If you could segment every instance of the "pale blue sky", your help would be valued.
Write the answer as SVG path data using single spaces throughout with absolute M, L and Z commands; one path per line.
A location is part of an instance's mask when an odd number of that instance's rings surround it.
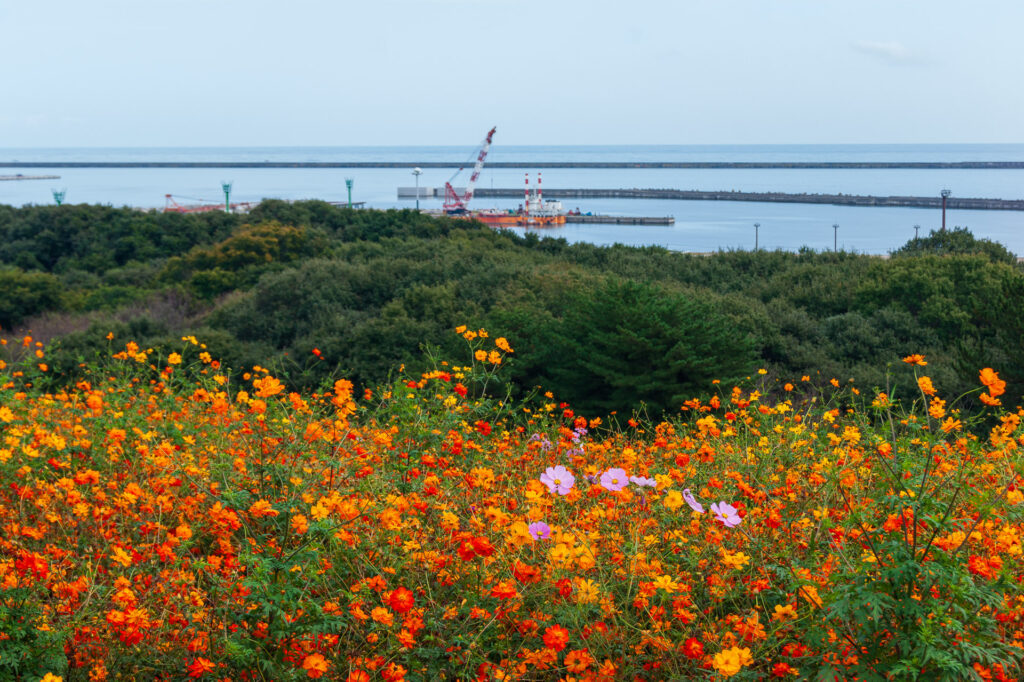
M 979 2 L 872 0 L 547 0 L 96 0 L 0 0 L 0 147 L 79 146 L 470 145 L 496 124 L 502 144 L 667 144 L 1024 142 L 1024 49 L 1020 40 L 1024 3 L 1014 0 Z

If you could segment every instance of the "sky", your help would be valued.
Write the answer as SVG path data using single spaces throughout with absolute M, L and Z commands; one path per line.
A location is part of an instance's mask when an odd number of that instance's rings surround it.
M 984 0 L 974 3 L 931 0 L 421 0 L 0 0 L 0 147 L 473 145 L 494 125 L 503 145 L 942 143 L 1024 143 L 1024 67 L 1020 39 L 1024 4 L 1018 0 Z

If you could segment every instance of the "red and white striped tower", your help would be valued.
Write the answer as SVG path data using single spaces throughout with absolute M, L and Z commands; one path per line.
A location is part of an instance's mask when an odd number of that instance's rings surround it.
M 543 208 L 542 188 L 541 181 L 541 172 L 538 172 L 537 185 L 537 191 L 538 207 Z
M 525 175 L 525 181 L 524 204 L 524 211 L 526 216 L 529 216 L 530 197 L 529 186 L 529 176 L 528 171 Z

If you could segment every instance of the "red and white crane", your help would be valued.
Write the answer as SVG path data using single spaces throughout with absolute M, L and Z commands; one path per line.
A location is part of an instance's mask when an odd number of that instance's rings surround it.
M 464 194 L 460 196 L 453 187 L 451 183 L 463 169 L 459 169 L 445 184 L 445 197 L 443 205 L 444 211 L 449 214 L 463 214 L 467 212 L 467 207 L 473 196 L 475 185 L 482 170 L 485 160 L 490 148 L 493 136 L 496 130 L 494 126 L 487 134 L 478 153 L 474 169 Z

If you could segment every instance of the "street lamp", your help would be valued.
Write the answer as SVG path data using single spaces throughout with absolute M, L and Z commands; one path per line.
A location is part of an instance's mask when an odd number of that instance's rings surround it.
M 833 224 L 834 234 L 834 252 L 837 252 L 837 233 L 839 225 L 836 223 L 837 224 Z
M 754 223 L 755 229 L 755 251 L 759 250 L 758 249 L 759 239 L 759 231 L 760 223 Z
M 946 229 L 946 210 L 947 200 L 951 193 L 952 192 L 948 189 L 941 190 L 942 202 L 942 231 L 944 232 Z
M 419 211 L 419 199 L 420 197 L 418 189 L 418 181 L 419 177 L 422 173 L 421 168 L 416 167 L 411 171 L 414 176 L 416 185 L 415 193 L 416 191 L 416 210 Z

